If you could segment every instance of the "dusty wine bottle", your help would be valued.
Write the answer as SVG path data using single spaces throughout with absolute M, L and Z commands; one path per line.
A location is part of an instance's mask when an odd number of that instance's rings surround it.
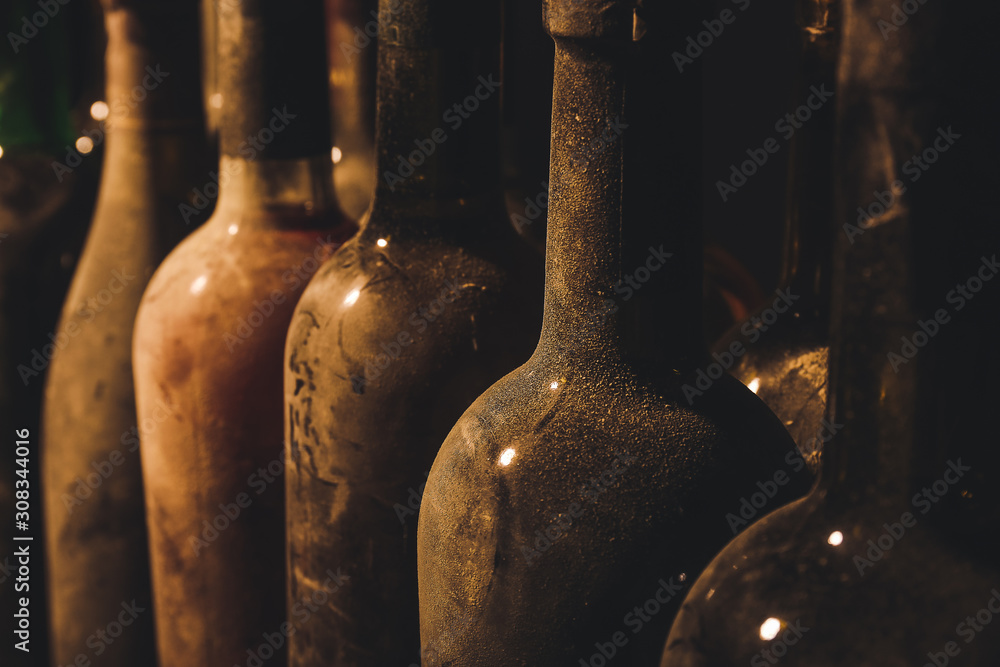
M 291 0 L 278 5 L 262 0 L 219 5 L 218 68 L 222 102 L 220 124 L 220 186 L 219 203 L 209 221 L 166 258 L 146 289 L 136 322 L 134 358 L 137 403 L 140 420 L 156 420 L 161 413 L 170 415 L 141 439 L 148 516 L 160 667 L 209 667 L 244 663 L 249 655 L 270 656 L 270 664 L 286 665 L 288 630 L 285 605 L 282 361 L 285 337 L 295 304 L 320 266 L 357 228 L 342 214 L 333 193 L 323 0 Z
M 968 185 L 997 179 L 998 99 L 975 82 L 990 74 L 999 52 L 991 30 L 1000 14 L 995 6 L 978 15 L 976 27 L 960 19 L 968 8 L 952 4 L 924 5 L 901 26 L 889 22 L 896 5 L 886 0 L 843 0 L 844 27 L 839 68 L 833 229 L 836 233 L 832 279 L 830 420 L 842 429 L 823 452 L 820 482 L 807 497 L 764 517 L 727 546 L 692 587 L 666 642 L 663 667 L 704 667 L 775 664 L 812 667 L 910 665 L 956 665 L 984 667 L 1000 664 L 1000 636 L 985 626 L 1000 607 L 996 547 L 999 541 L 994 410 L 1000 395 L 995 379 L 1000 363 L 993 349 L 1000 285 L 995 284 L 1000 228 L 978 222 L 992 216 L 995 205 L 989 191 Z M 866 210 L 881 196 L 887 202 L 864 227 L 856 224 L 859 209 Z M 929 167 L 916 182 L 906 172 L 919 162 Z
M 529 356 L 541 321 L 541 260 L 512 229 L 505 210 L 499 168 L 500 58 L 500 5 L 497 0 L 475 3 L 383 0 L 380 6 L 376 132 L 378 181 L 362 232 L 321 270 L 297 306 L 287 341 L 285 379 L 290 466 L 288 473 L 289 608 L 306 609 L 329 596 L 331 601 L 299 622 L 290 641 L 290 663 L 298 667 L 408 665 L 419 661 L 416 574 L 416 516 L 426 475 L 448 430 L 479 393 Z M 330 573 L 350 577 L 337 591 Z
M 546 26 L 556 43 L 544 314 L 541 338 L 531 360 L 495 384 L 470 407 L 447 436 L 430 473 L 419 519 L 418 558 L 423 664 L 460 666 L 600 664 L 607 660 L 636 665 L 656 661 L 670 621 L 689 582 L 732 535 L 724 515 L 766 487 L 777 505 L 805 491 L 804 484 L 787 476 L 775 481 L 794 445 L 778 421 L 744 385 L 720 372 L 713 386 L 689 404 L 682 388 L 708 360 L 701 333 L 700 104 L 698 72 L 668 75 L 670 31 L 697 13 L 697 7 L 652 7 L 637 16 L 632 2 L 549 0 L 545 5 Z M 657 86 L 626 86 L 626 73 L 640 81 L 666 81 Z M 662 105 L 662 86 L 669 86 L 672 104 Z
M 119 667 L 155 663 L 146 529 L 137 435 L 152 427 L 136 419 L 131 362 L 133 322 L 143 289 L 162 258 L 189 231 L 179 210 L 209 168 L 199 93 L 199 52 L 197 46 L 197 5 L 196 1 L 108 0 L 103 3 L 108 39 L 106 58 L 106 98 L 110 113 L 97 135 L 106 147 L 98 201 L 91 228 L 62 312 L 46 384 L 40 463 L 43 473 L 52 658 L 58 664 L 70 664 L 100 648 L 102 664 Z M 112 643 L 94 637 L 95 628 L 118 622 L 119 615 L 131 622 Z M 59 167 L 71 171 L 84 159 L 74 152 Z
M 797 16 L 802 38 L 802 54 L 796 109 L 804 105 L 810 112 L 809 120 L 798 128 L 791 139 L 784 258 L 778 292 L 788 294 L 795 302 L 785 313 L 777 313 L 770 301 L 727 333 L 713 347 L 721 354 L 732 347 L 742 352 L 728 372 L 752 389 L 785 425 L 810 468 L 817 472 L 822 446 L 836 436 L 836 426 L 824 420 L 828 373 L 830 276 L 832 256 L 832 175 L 835 132 L 835 66 L 839 38 L 840 0 L 798 0 Z

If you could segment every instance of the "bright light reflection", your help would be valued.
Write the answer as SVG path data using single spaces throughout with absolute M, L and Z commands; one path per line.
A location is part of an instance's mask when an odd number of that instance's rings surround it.
M 3 150 L 1 146 L 0 148 L 0 158 L 2 158 L 3 154 Z
M 190 287 L 190 292 L 195 295 L 199 294 L 204 290 L 207 283 L 207 277 L 203 275 L 204 276 L 200 276 L 193 281 Z
M 500 465 L 506 466 L 510 464 L 515 455 L 515 450 L 512 448 L 508 448 L 502 452 L 499 461 Z
M 550 389 L 554 390 L 558 388 L 560 386 L 559 385 L 558 381 L 553 381 L 550 385 Z
M 760 386 L 760 378 L 754 378 L 748 385 L 748 387 L 752 392 L 756 394 Z
M 75 145 L 78 151 L 83 154 L 87 154 L 91 152 L 94 147 L 94 142 L 88 137 L 84 136 L 78 138 L 75 143 Z
M 231 235 L 236 235 L 239 229 L 238 225 L 234 223 L 235 224 L 231 224 L 228 228 L 228 233 Z
M 90 113 L 93 119 L 100 121 L 101 120 L 105 120 L 109 114 L 109 106 L 103 101 L 95 101 L 90 108 Z
M 775 638 L 778 634 L 781 628 L 781 623 L 778 619 L 771 617 L 766 620 L 760 627 L 760 635 L 761 639 L 769 641 Z
M 828 538 L 828 543 L 833 546 L 838 546 L 842 543 L 844 538 L 842 532 L 838 531 L 833 531 Z
M 342 158 L 342 151 L 337 147 L 333 147 L 331 151 L 331 156 L 333 164 L 336 164 L 340 162 Z
M 213 108 L 220 109 L 222 108 L 223 98 L 221 93 L 216 93 L 210 96 L 210 104 Z
M 381 238 L 376 241 L 376 245 L 379 247 L 383 248 L 387 246 L 387 240 L 383 238 Z
M 360 289 L 354 289 L 349 292 L 346 297 L 344 302 L 346 306 L 350 306 L 356 303 L 360 295 Z

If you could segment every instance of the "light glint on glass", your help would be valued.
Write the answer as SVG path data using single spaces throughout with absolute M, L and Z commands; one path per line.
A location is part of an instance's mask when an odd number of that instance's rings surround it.
M 88 137 L 84 136 L 78 138 L 75 143 L 75 146 L 79 152 L 83 154 L 87 154 L 91 152 L 94 147 L 94 142 Z
M 104 120 L 109 116 L 109 106 L 103 101 L 95 101 L 90 108 L 90 114 L 92 118 L 99 121 Z
M 841 531 L 834 531 L 829 535 L 828 539 L 828 543 L 833 546 L 838 546 L 843 543 L 844 536 Z
M 513 448 L 508 448 L 502 452 L 499 461 L 500 465 L 504 466 L 508 466 L 510 464 L 516 453 Z
M 761 639 L 769 641 L 775 638 L 778 634 L 781 628 L 781 623 L 778 619 L 771 617 L 766 620 L 760 627 L 760 635 Z
M 558 388 L 559 386 L 559 382 L 557 381 L 553 381 L 550 385 L 550 389 L 554 390 Z
M 387 240 L 383 238 L 381 238 L 376 241 L 376 245 L 381 248 L 383 248 L 387 246 Z
M 331 151 L 331 158 L 334 165 L 340 162 L 342 158 L 342 151 L 337 147 L 333 147 Z
M 221 93 L 216 93 L 210 96 L 210 104 L 213 108 L 218 109 L 222 109 L 223 99 Z
M 195 295 L 199 294 L 205 289 L 207 282 L 207 277 L 203 275 L 204 276 L 200 276 L 193 281 L 190 287 L 190 292 Z
M 360 294 L 360 289 L 354 289 L 349 292 L 346 297 L 344 301 L 345 305 L 350 306 L 357 302 L 359 298 Z
M 752 392 L 756 394 L 760 386 L 760 378 L 754 378 L 748 385 L 748 387 Z
M 2 158 L 3 154 L 3 150 L 1 145 L 0 147 L 0 158 Z
M 234 223 L 235 224 L 231 224 L 228 228 L 228 233 L 231 235 L 236 235 L 239 229 L 238 225 Z

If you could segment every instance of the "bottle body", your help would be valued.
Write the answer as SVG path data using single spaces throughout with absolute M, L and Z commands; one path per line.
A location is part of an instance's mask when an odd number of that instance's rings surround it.
M 239 201 L 229 204 L 224 196 L 212 218 L 170 255 L 149 284 L 137 319 L 134 358 L 139 420 L 157 424 L 141 438 L 147 505 L 150 518 L 150 543 L 160 665 L 208 665 L 240 663 L 266 643 L 266 633 L 281 633 L 284 620 L 284 450 L 282 442 L 281 363 L 284 340 L 291 314 L 309 279 L 353 230 L 336 208 L 311 212 L 293 204 L 265 209 Z M 274 647 L 275 664 L 284 664 L 284 651 Z
M 474 396 L 528 355 L 534 342 L 532 315 L 540 313 L 540 266 L 512 232 L 486 236 L 474 228 L 505 225 L 502 207 L 484 207 L 491 222 L 473 216 L 457 220 L 472 232 L 460 243 L 426 234 L 391 231 L 374 220 L 322 270 L 303 297 L 289 331 L 285 375 L 287 413 L 290 586 L 288 604 L 301 609 L 330 593 L 339 614 L 317 613 L 291 639 L 291 665 L 374 665 L 419 663 L 416 576 L 416 519 L 423 487 L 441 440 Z M 329 588 L 330 572 L 349 576 L 349 584 L 335 593 Z M 390 226 L 396 231 L 428 221 L 401 219 Z
M 63 310 L 55 338 L 67 340 L 63 349 L 57 349 L 49 368 L 43 414 L 43 471 L 54 660 L 69 663 L 90 650 L 85 641 L 94 633 L 94 623 L 112 623 L 126 604 L 137 610 L 129 631 L 106 649 L 109 664 L 140 664 L 154 660 L 146 529 L 138 441 L 145 426 L 136 418 L 131 363 L 132 327 L 144 287 L 160 261 L 187 230 L 178 209 L 204 166 L 205 152 L 199 124 L 193 123 L 190 132 L 153 135 L 120 128 L 110 139 L 95 216 Z M 160 168 L 151 168 L 148 156 L 169 153 L 175 158 Z

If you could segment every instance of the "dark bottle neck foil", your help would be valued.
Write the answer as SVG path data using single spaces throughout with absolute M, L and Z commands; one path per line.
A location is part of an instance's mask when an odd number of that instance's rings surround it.
M 383 206 L 397 209 L 405 207 L 417 214 L 423 206 L 469 199 L 496 199 L 501 196 L 499 144 L 501 95 L 501 6 L 499 0 L 484 0 L 480 2 L 380 0 L 377 88 L 375 212 Z
M 695 11 L 672 7 L 669 17 L 649 10 L 635 17 L 632 4 L 552 0 L 545 4 L 546 25 L 556 44 L 546 271 L 546 293 L 542 343 L 578 357 L 616 355 L 650 378 L 694 368 L 705 354 L 701 331 L 701 71 L 671 72 L 670 45 L 681 14 Z
M 913 493 L 943 477 L 953 454 L 977 466 L 997 462 L 992 414 L 997 400 L 995 330 L 1000 281 L 985 282 L 1000 244 L 988 183 L 996 182 L 997 100 L 981 82 L 996 60 L 997 48 L 985 29 L 967 29 L 962 6 L 927 3 L 902 26 L 892 25 L 893 3 L 889 0 L 846 0 L 839 74 L 836 242 L 834 259 L 830 420 L 839 430 L 825 449 L 821 484 L 834 497 L 852 504 L 867 496 L 909 502 Z M 960 304 L 960 288 L 972 279 L 983 280 L 981 292 Z M 858 208 L 875 214 L 865 226 L 857 226 Z M 963 475 L 965 485 L 976 471 Z
M 222 120 L 219 130 L 221 155 L 250 160 L 294 160 L 329 154 L 332 147 L 325 35 L 325 16 L 323 0 L 218 0 L 218 76 L 222 98 Z
M 110 130 L 166 131 L 203 128 L 200 88 L 193 83 L 200 80 L 200 57 L 198 25 L 198 3 L 192 0 L 104 0 L 103 5 L 108 41 L 106 55 L 106 92 L 109 115 L 104 125 Z
M 836 90 L 836 63 L 840 26 L 840 0 L 801 0 L 796 8 L 802 41 L 801 65 L 793 114 L 804 104 L 812 115 L 795 133 L 791 140 L 788 183 L 788 197 L 783 272 L 780 282 L 801 299 L 799 309 L 825 324 L 829 310 L 834 206 L 834 140 L 836 129 L 836 96 L 830 97 Z

